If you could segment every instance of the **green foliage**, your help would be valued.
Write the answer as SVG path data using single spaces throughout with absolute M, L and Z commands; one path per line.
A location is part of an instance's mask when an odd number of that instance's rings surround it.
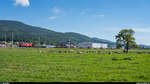
M 133 36 L 135 32 L 131 29 L 125 29 L 121 30 L 118 34 L 117 36 L 116 34 L 116 38 L 117 48 L 121 48 L 124 47 L 124 50 L 125 48 L 128 53 L 128 49 L 131 48 L 137 48 L 136 41 L 135 43 L 135 38 Z

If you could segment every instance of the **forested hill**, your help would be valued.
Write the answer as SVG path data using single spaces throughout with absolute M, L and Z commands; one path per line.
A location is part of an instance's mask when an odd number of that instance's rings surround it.
M 75 44 L 81 42 L 97 42 L 101 43 L 114 44 L 114 42 L 109 41 L 102 39 L 95 38 L 91 38 L 89 37 L 78 33 L 70 32 L 63 33 L 54 31 L 39 27 L 37 27 L 29 25 L 23 23 L 18 21 L 4 20 L 0 20 L 0 41 L 4 41 L 6 36 L 7 39 L 5 40 L 10 41 L 12 40 L 12 31 L 13 33 L 14 41 L 28 41 L 26 42 L 35 41 L 39 41 L 49 43 L 56 44 L 67 43 L 70 39 L 71 43 Z

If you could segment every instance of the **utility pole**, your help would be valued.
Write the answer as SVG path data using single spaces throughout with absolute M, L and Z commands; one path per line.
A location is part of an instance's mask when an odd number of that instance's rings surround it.
M 71 48 L 71 40 L 69 38 L 69 48 Z
M 41 38 L 39 36 L 39 44 L 41 44 L 41 40 L 40 42 Z
M 5 34 L 5 45 L 6 47 L 6 43 L 7 37 L 5 32 Z
M 12 33 L 12 48 L 13 46 L 13 31 Z
M 32 38 L 31 42 L 33 45 L 33 36 Z M 33 35 L 33 31 L 32 34 Z
M 33 45 L 33 36 L 32 38 L 32 41 L 31 41 Z
M 77 47 L 77 41 L 75 39 L 75 45 L 74 45 L 76 49 Z

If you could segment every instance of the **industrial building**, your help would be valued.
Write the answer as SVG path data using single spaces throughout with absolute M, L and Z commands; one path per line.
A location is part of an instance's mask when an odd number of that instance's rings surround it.
M 83 48 L 96 49 L 100 49 L 100 48 L 104 49 L 108 48 L 108 44 L 101 43 L 97 43 L 87 42 L 84 42 L 80 43 L 76 46 L 79 48 Z

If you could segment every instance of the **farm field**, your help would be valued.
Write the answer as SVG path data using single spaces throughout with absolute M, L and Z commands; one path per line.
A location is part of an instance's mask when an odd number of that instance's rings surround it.
M 50 51 L 65 50 L 70 50 L 68 49 L 60 49 L 62 48 L 57 49 L 53 48 L 52 49 L 40 48 L 41 49 L 35 48 L 0 48 L 0 82 L 150 82 L 150 54 L 131 53 L 128 54 L 120 54 L 112 53 L 114 54 L 102 53 L 104 54 L 98 53 L 80 53 L 82 54 L 74 53 L 64 53 L 52 52 Z M 132 51 L 137 52 L 150 52 L 150 50 L 130 50 L 130 52 Z M 75 51 L 78 50 L 86 51 L 91 50 L 98 50 L 96 49 L 70 49 Z M 122 51 L 120 50 L 108 50 L 105 49 L 100 51 Z

